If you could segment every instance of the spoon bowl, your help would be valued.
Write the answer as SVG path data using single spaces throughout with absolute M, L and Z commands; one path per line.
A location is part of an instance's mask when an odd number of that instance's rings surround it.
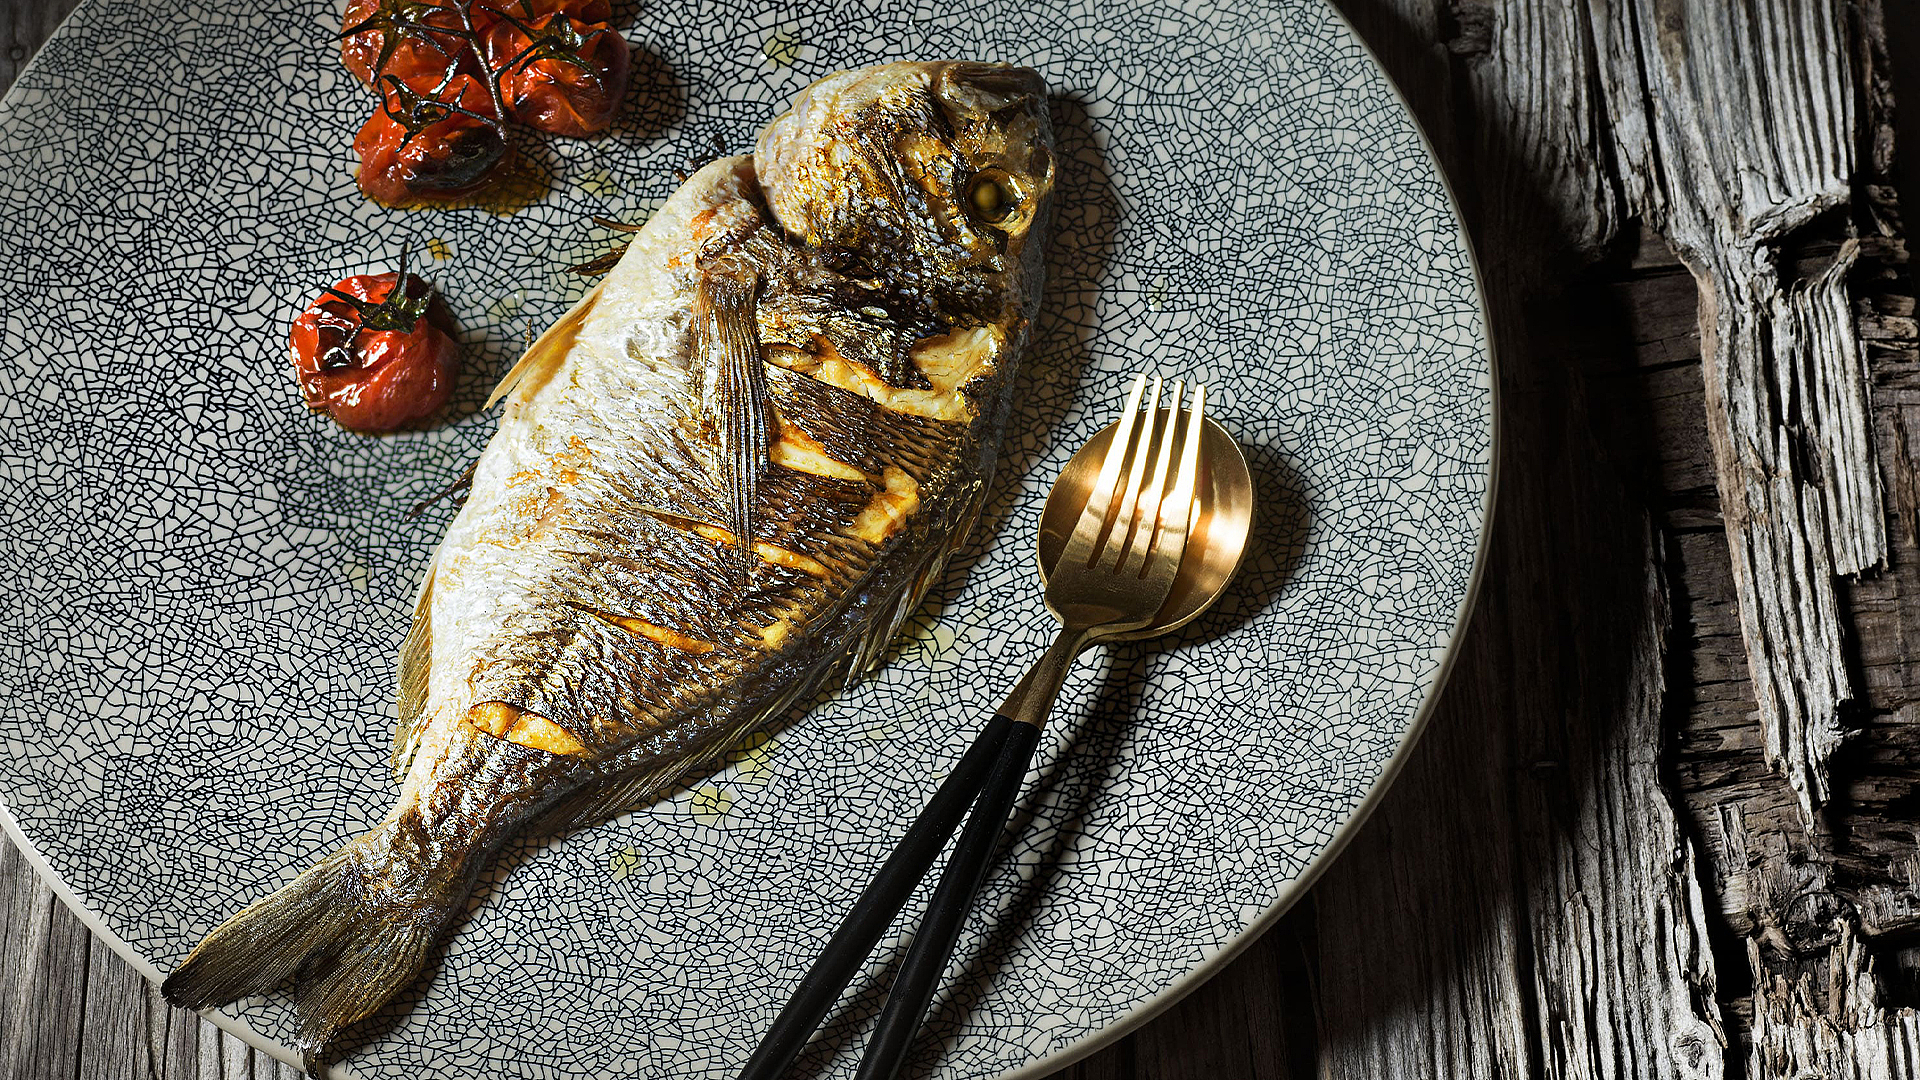
M 1210 418 L 1204 419 L 1193 525 L 1172 590 L 1152 622 L 1142 629 L 1114 635 L 1106 640 L 1138 640 L 1164 635 L 1195 620 L 1221 596 L 1239 568 L 1247 550 L 1253 514 L 1254 489 L 1247 461 L 1234 439 Z M 1037 556 L 1042 577 L 1048 582 L 1097 480 L 1119 422 L 1104 427 L 1074 454 L 1053 486 L 1044 508 L 1037 539 Z M 1156 422 L 1165 423 L 1171 410 L 1161 409 Z
M 1073 457 L 1049 494 L 1039 532 L 1040 569 L 1047 585 L 1046 606 L 1061 625 L 1055 639 L 1023 676 L 867 887 L 757 1048 L 740 1080 L 774 1080 L 790 1065 L 965 816 L 967 821 L 896 977 L 860 1067 L 861 1080 L 892 1080 L 905 1059 L 1025 777 L 1051 707 L 1077 657 L 1092 644 L 1160 635 L 1192 621 L 1221 595 L 1244 557 L 1252 517 L 1253 487 L 1246 461 L 1231 436 L 1204 416 L 1205 386 L 1192 386 L 1192 407 L 1182 409 L 1189 387 L 1176 379 L 1161 409 L 1165 382 L 1155 377 L 1144 414 L 1140 407 L 1149 379 L 1142 373 L 1134 381 L 1120 420 L 1099 433 Z

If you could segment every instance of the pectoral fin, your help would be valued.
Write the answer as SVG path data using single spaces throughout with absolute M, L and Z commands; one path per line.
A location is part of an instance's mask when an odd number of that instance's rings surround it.
M 701 379 L 703 420 L 714 432 L 718 453 L 715 478 L 720 487 L 725 529 L 739 539 L 739 548 L 748 560 L 756 534 L 753 517 L 759 479 L 769 464 L 771 410 L 755 324 L 755 278 L 712 273 L 698 284 L 693 307 L 694 352 Z

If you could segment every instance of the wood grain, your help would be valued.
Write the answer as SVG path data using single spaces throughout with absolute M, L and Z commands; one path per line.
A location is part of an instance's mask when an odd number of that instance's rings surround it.
M 1840 375 L 1850 386 L 1823 379 L 1827 367 L 1806 354 L 1807 335 L 1773 317 L 1788 307 L 1787 291 L 1844 288 L 1844 279 L 1832 273 L 1794 285 L 1783 282 L 1775 245 L 1824 211 L 1845 205 L 1851 194 L 1857 89 L 1848 62 L 1844 3 L 1771 0 L 1752 4 L 1690 6 L 1684 19 L 1646 3 L 1604 27 L 1619 69 L 1606 81 L 1617 110 L 1640 111 L 1649 98 L 1665 105 L 1620 139 L 1622 154 L 1659 161 L 1658 181 L 1639 188 L 1631 201 L 1659 228 L 1694 273 L 1700 288 L 1707 417 L 1742 626 L 1768 762 L 1784 772 L 1811 829 L 1816 807 L 1830 798 L 1826 764 L 1841 740 L 1839 706 L 1852 697 L 1833 578 L 1880 564 L 1886 556 L 1871 440 L 1845 437 L 1851 415 L 1837 411 L 1865 394 L 1857 362 Z M 1834 363 L 1859 354 L 1850 318 L 1826 328 L 1842 348 Z M 1816 473 L 1822 448 L 1843 455 L 1824 476 Z

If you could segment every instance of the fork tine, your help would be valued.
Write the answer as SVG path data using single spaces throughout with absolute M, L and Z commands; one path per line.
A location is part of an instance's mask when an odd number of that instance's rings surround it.
M 1156 428 L 1153 475 L 1141 494 L 1137 512 L 1138 528 L 1116 562 L 1116 571 L 1143 574 L 1162 527 L 1161 521 L 1169 477 L 1180 440 L 1179 434 L 1184 417 L 1181 406 L 1185 396 L 1185 380 L 1175 380 L 1168 404 L 1167 416 L 1164 425 Z
M 1155 451 L 1160 434 L 1158 420 L 1162 381 L 1156 375 L 1144 415 L 1145 424 L 1128 457 L 1124 489 L 1119 492 L 1120 498 L 1110 531 L 1089 566 L 1107 562 L 1110 555 L 1116 571 L 1124 560 L 1127 545 L 1139 519 L 1138 511 L 1143 482 L 1148 466 L 1148 459 Z
M 1205 424 L 1205 384 L 1195 384 L 1193 403 L 1187 413 L 1183 447 L 1173 490 L 1167 496 L 1161 511 L 1162 529 L 1154 544 L 1150 559 L 1169 564 L 1176 573 L 1192 527 L 1196 507 L 1197 475 Z
M 1101 467 L 1099 475 L 1090 492 L 1088 501 L 1070 536 L 1068 551 L 1079 553 L 1079 557 L 1091 563 L 1091 554 L 1107 521 L 1124 460 L 1134 433 L 1138 409 L 1148 376 L 1142 371 L 1135 379 Z M 1079 551 L 1082 544 L 1086 545 L 1086 551 Z

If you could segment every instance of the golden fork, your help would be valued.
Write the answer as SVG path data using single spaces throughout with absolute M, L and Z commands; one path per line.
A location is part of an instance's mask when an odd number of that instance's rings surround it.
M 1149 380 L 1137 376 L 1084 506 L 1058 560 L 1047 570 L 1046 606 L 1062 627 L 1050 646 L 1023 677 L 849 912 L 740 1074 L 740 1080 L 773 1080 L 783 1074 L 919 882 L 971 804 L 973 808 L 893 986 L 858 1073 L 859 1080 L 892 1080 L 910 1047 L 1011 810 L 1052 704 L 1078 655 L 1098 642 L 1160 632 L 1193 617 L 1156 621 L 1167 606 L 1201 508 L 1197 485 L 1204 430 L 1205 387 L 1194 386 L 1192 406 L 1179 408 L 1187 390 L 1178 380 L 1163 410 L 1161 379 L 1153 379 L 1145 410 L 1140 408 Z M 1070 469 L 1056 484 L 1056 498 L 1065 486 L 1085 481 Z

